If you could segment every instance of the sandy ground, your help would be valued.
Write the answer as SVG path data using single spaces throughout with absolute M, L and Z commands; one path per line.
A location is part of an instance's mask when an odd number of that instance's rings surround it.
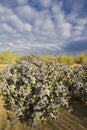
M 2 72 L 8 65 L 9 64 L 0 64 L 0 72 Z
M 70 112 L 65 112 L 63 113 L 61 118 L 60 119 L 60 120 L 54 122 L 53 120 L 53 122 L 49 120 L 46 124 L 39 125 L 37 129 L 36 127 L 36 130 L 87 130 L 87 105 L 85 102 L 84 104 L 76 101 L 73 104 L 73 112 L 69 113 Z M 0 96 L 0 130 L 33 130 L 33 128 L 30 128 L 24 124 L 23 124 L 18 121 L 14 122 L 16 123 L 12 122 L 7 118 L 7 114 L 6 109 L 2 106 L 4 105 L 4 101 L 2 100 L 2 96 Z

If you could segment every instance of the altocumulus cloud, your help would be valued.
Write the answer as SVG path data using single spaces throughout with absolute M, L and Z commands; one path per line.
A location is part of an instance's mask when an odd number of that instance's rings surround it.
M 20 53 L 49 54 L 55 54 L 55 55 L 63 53 L 71 54 L 75 54 L 81 52 L 87 52 L 87 7 L 87 0 L 36 0 L 0 0 L 0 52 L 7 51 L 5 50 L 10 50 L 16 53 Z

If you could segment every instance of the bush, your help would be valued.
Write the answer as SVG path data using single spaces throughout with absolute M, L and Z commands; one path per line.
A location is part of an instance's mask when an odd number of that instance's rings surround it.
M 0 64 L 5 64 L 16 63 L 17 61 L 18 60 L 19 60 L 21 56 L 16 55 L 14 54 L 10 51 L 7 51 L 1 54 L 0 55 Z
M 77 56 L 75 60 L 75 62 L 80 64 L 87 63 L 87 54 L 81 54 Z
M 71 99 L 78 99 L 82 101 L 83 101 L 87 100 L 87 96 L 86 98 L 87 92 L 87 65 L 83 66 L 77 66 L 71 67 L 67 70 L 69 71 L 64 70 L 65 76 L 66 74 L 66 79 L 64 80 L 63 81 L 66 86 L 68 86 L 68 89 L 70 93 Z
M 54 64 L 50 65 L 42 60 L 41 58 L 34 56 L 29 56 L 23 58 L 13 66 L 8 69 L 5 70 L 1 78 L 1 90 L 3 97 L 4 95 L 5 103 L 6 107 L 12 111 L 15 112 L 18 118 L 23 121 L 25 121 L 30 124 L 28 125 L 34 126 L 38 123 L 36 122 L 40 122 L 47 119 L 48 118 L 52 119 L 56 119 L 58 118 L 60 113 L 60 109 L 64 107 L 69 108 L 69 103 L 68 105 L 69 99 L 69 94 L 68 87 L 64 86 L 63 82 L 58 80 L 59 71 L 61 67 L 61 65 L 59 69 L 59 64 Z
M 59 63 L 65 63 L 69 65 L 75 64 L 74 63 L 74 57 L 65 55 L 62 55 L 57 58 L 57 59 Z
M 78 99 L 82 101 L 86 101 L 87 99 L 87 64 L 83 64 L 82 66 L 76 66 L 72 67 L 65 64 L 60 64 L 54 61 L 50 63 L 51 62 L 44 61 L 40 58 L 35 56 L 28 56 L 21 59 L 14 65 L 5 70 L 0 80 L 0 87 L 2 95 L 4 96 L 5 102 L 6 107 L 12 111 L 15 112 L 18 118 L 23 121 L 25 121 L 30 124 L 28 125 L 34 126 L 39 122 L 40 122 L 47 119 L 48 118 L 53 119 L 57 119 L 59 116 L 62 107 L 63 108 L 68 108 L 69 110 L 69 101 L 73 99 Z

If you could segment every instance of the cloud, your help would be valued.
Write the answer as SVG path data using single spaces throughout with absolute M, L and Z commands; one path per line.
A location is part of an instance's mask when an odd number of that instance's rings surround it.
M 4 28 L 5 26 L 6 28 L 6 32 L 7 32 L 7 28 L 9 32 L 9 29 L 10 27 L 10 29 L 13 28 L 13 30 L 16 30 L 16 32 L 25 33 L 30 32 L 32 27 L 29 23 L 24 23 L 20 20 L 19 16 L 18 18 L 17 15 L 12 11 L 13 10 L 7 7 L 1 6 L 0 7 L 0 12 L 1 20 L 0 21 Z M 7 26 L 9 27 L 8 29 Z M 5 27 L 4 29 L 5 32 Z
M 27 4 L 28 2 L 28 0 L 16 0 L 17 4 L 22 6 L 23 5 Z
M 8 33 L 6 34 L 11 33 L 16 33 L 16 30 L 12 28 L 10 28 L 12 27 L 5 23 L 2 24 L 0 24 L 0 27 L 3 33 Z
M 62 10 L 62 3 L 58 4 L 60 5 L 54 5 L 52 9 L 52 11 L 54 19 L 55 24 L 56 22 L 55 27 L 58 31 L 57 32 L 60 36 L 61 37 L 65 38 L 70 36 L 71 34 L 70 35 L 72 25 L 68 22 L 66 20 L 64 12 Z
M 86 10 L 85 6 L 87 2 L 80 0 L 75 1 L 71 0 L 66 0 L 66 4 L 64 0 L 58 0 L 60 1 L 54 0 L 55 1 L 49 0 L 31 0 L 33 1 L 27 0 L 11 0 L 13 1 L 5 0 L 1 0 L 0 3 L 0 45 L 2 49 L 0 50 L 6 50 L 6 47 L 16 52 L 24 53 L 44 53 L 57 54 L 67 52 L 69 52 L 68 46 L 69 47 L 73 48 L 74 42 L 80 47 L 79 44 L 87 40 L 87 15 L 85 15 Z M 77 49 L 77 53 L 78 51 L 80 49 Z M 85 46 L 86 44 L 82 45 Z
M 40 4 L 44 7 L 49 7 L 51 4 L 52 0 L 39 0 Z

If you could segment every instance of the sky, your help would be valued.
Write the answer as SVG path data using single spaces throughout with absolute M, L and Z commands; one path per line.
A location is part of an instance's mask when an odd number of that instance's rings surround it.
M 13 53 L 22 54 L 46 54 L 50 55 L 68 54 L 73 55 L 81 53 L 87 53 L 87 0 L 0 0 L 0 52 L 3 52 L 9 50 L 13 52 Z

